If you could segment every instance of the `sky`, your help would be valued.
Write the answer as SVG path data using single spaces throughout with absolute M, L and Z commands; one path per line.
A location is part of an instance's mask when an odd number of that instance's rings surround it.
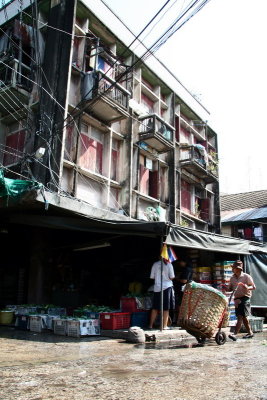
M 162 60 L 165 64 L 191 92 L 199 97 L 202 103 L 211 113 L 209 122 L 215 129 L 218 135 L 220 170 L 220 192 L 225 193 L 238 193 L 242 192 L 267 189 L 266 169 L 267 129 L 266 109 L 267 79 L 267 61 L 266 48 L 267 26 L 266 22 L 267 8 L 267 0 L 211 0 L 208 4 L 169 39 L 155 55 Z M 139 33 L 157 11 L 165 4 L 166 0 L 136 0 L 131 2 L 124 0 L 104 0 L 135 34 Z M 146 45 L 153 43 L 173 21 L 188 0 L 171 0 L 166 9 L 175 2 L 173 6 L 160 22 L 156 25 L 144 41 Z M 146 31 L 141 38 L 146 35 Z

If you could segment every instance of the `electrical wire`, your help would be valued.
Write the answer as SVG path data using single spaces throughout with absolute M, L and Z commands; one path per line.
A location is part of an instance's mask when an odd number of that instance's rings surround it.
M 167 0 L 164 4 L 160 9 L 152 18 L 141 31 L 136 37 L 134 34 L 134 39 L 124 50 L 121 56 L 125 55 L 132 45 L 148 27 L 155 19 L 167 5 L 170 1 L 171 0 Z M 108 69 L 105 73 L 105 75 L 107 75 L 109 71 L 113 70 L 114 66 L 116 65 L 117 61 L 115 61 Z M 79 105 L 82 104 L 83 100 L 82 100 L 77 104 L 72 112 L 72 114 L 75 109 L 78 109 Z M 122 84 L 122 76 L 120 76 L 120 78 L 116 81 L 115 79 L 115 85 L 118 81 Z M 102 0 L 101 0 L 104 5 L 109 9 L 110 9 L 108 5 Z M 94 89 L 91 89 L 84 97 L 88 96 L 91 92 Z M 127 67 L 126 70 L 126 82 L 127 80 L 127 72 L 128 68 L 133 68 L 131 67 Z M 101 77 L 98 82 L 98 83 L 102 80 L 106 78 L 102 77 Z M 111 85 L 111 88 L 115 86 Z M 124 73 L 123 76 L 125 75 Z M 92 101 L 91 104 L 92 106 Z
M 143 44 L 145 39 L 149 36 L 155 27 L 155 26 L 159 24 L 159 23 L 164 17 L 173 7 L 177 2 L 179 0 L 175 0 L 170 6 L 164 13 L 160 18 L 158 21 L 156 21 L 147 34 L 142 38 L 142 42 L 138 41 L 140 42 L 132 49 L 133 53 L 140 45 L 141 44 Z M 182 5 L 181 10 L 183 7 Z
M 54 185 L 57 186 L 58 189 L 62 190 L 56 183 L 56 182 L 53 176 L 54 172 L 51 168 L 51 164 L 50 159 L 51 155 L 54 159 L 55 162 L 56 160 L 52 151 L 51 150 L 51 146 L 48 141 L 43 138 L 43 139 L 50 149 L 49 152 L 49 159 L 48 159 L 50 167 L 49 169 L 51 177 L 52 180 Z M 37 82 L 31 80 L 31 79 L 15 70 L 15 69 L 9 66 L 2 61 L 0 61 L 0 63 L 4 64 L 7 67 L 11 69 L 21 75 L 26 79 L 27 79 L 38 86 L 41 87 Z M 122 207 L 121 206 L 114 197 L 115 200 L 122 209 Z M 62 109 L 64 109 L 63 105 L 62 107 L 57 101 L 57 104 L 61 106 Z M 44 89 L 49 95 L 48 91 L 47 91 L 42 87 L 43 91 Z M 81 177 L 82 175 L 84 179 L 84 176 L 79 172 Z M 4 108 L 8 111 L 9 111 L 5 106 Z M 14 108 L 12 109 L 16 112 L 17 112 Z M 15 119 L 19 122 L 19 121 L 16 117 Z M 104 184 L 106 184 L 106 183 L 103 179 Z M 74 123 L 76 124 L 76 122 L 74 119 Z M 110 194 L 112 195 L 112 193 L 110 190 Z M 50 95 L 50 97 L 51 97 L 53 98 L 54 97 Z M 123 211 L 127 214 L 125 210 Z M 58 164 L 57 167 L 59 168 Z M 76 128 L 78 128 L 77 125 Z M 87 181 L 86 181 L 87 183 L 89 182 Z
M 30 79 L 26 77 L 26 79 L 29 79 L 31 81 Z M 35 83 L 38 85 L 38 84 L 36 81 Z M 165 3 L 165 6 L 167 3 L 169 2 Z M 61 105 L 62 109 L 65 109 L 62 107 Z M 144 31 L 143 29 L 142 33 Z M 22 73 L 21 75 L 23 76 Z M 70 116 L 69 114 L 68 116 Z M 206 3 L 206 2 L 205 1 L 205 3 Z M 140 34 L 141 34 L 141 33 L 140 32 Z M 162 37 L 161 38 L 162 40 Z M 166 38 L 166 40 L 167 40 L 167 39 Z M 5 65 L 6 65 L 6 64 L 5 63 Z M 32 82 L 33 82 L 33 81 L 32 80 Z M 39 86 L 40 86 L 40 85 L 39 84 Z M 50 96 L 51 98 L 51 95 Z M 55 99 L 54 98 L 54 100 L 55 100 Z M 75 122 L 75 121 L 74 120 L 74 122 Z
M 153 45 L 148 48 L 142 56 L 137 58 L 136 60 L 125 72 L 121 73 L 114 83 L 112 83 L 108 89 L 99 95 L 94 99 L 90 103 L 90 107 L 92 111 L 94 106 L 106 93 L 114 88 L 120 81 L 124 76 L 128 74 L 130 70 L 132 70 L 136 65 L 141 63 L 148 59 L 152 54 L 162 46 L 164 39 L 164 44 L 168 39 L 168 33 L 170 36 L 174 33 L 170 33 L 175 26 L 193 7 L 197 5 L 201 0 L 194 0 L 187 6 L 185 10 L 180 14 L 166 31 L 155 41 Z M 88 105 L 86 105 L 81 109 L 79 110 L 77 114 L 73 114 L 73 111 L 79 107 L 79 105 L 83 103 L 82 99 L 72 112 L 73 118 L 74 118 L 81 114 L 86 107 L 88 112 Z M 194 15 L 202 8 L 203 8 L 206 3 L 211 0 L 202 0 L 201 7 L 198 8 Z M 84 96 L 88 96 L 93 89 L 89 89 L 91 90 Z M 193 16 L 191 14 L 183 24 Z M 176 30 L 180 29 L 179 25 Z M 106 3 L 102 0 L 101 0 L 104 4 Z
M 21 12 L 24 14 L 43 25 L 45 27 L 50 28 L 56 31 L 63 33 L 67 35 L 72 36 L 79 38 L 86 38 L 89 37 L 85 34 L 86 35 L 79 35 L 73 34 L 64 30 L 54 27 L 48 24 L 43 22 L 40 20 L 36 18 L 33 18 L 31 15 L 24 11 Z

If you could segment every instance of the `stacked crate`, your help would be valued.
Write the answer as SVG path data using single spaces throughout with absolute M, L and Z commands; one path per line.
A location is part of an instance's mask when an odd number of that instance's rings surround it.
M 233 272 L 232 273 L 232 269 L 231 265 L 235 262 L 233 261 L 223 261 L 216 263 L 213 268 L 213 286 L 217 289 L 223 292 L 225 292 L 228 285 Z
M 216 263 L 213 268 L 213 287 L 214 287 L 218 290 L 222 291 L 224 293 L 226 292 L 229 284 L 230 279 L 233 273 L 232 270 L 232 265 L 235 261 L 222 261 L 217 263 Z M 236 322 L 235 307 L 234 302 L 233 298 L 232 298 L 228 307 L 229 319 L 228 326 L 235 326 L 237 321 Z
M 212 285 L 212 271 L 211 267 L 197 267 L 197 272 L 198 282 L 202 284 Z
M 233 298 L 232 298 L 228 307 L 229 317 L 229 321 L 228 326 L 235 326 L 237 321 L 236 318 L 235 310 L 235 306 Z

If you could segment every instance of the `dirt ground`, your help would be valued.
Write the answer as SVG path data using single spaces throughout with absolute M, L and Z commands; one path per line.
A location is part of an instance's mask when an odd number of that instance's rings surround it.
M 216 398 L 226 400 L 267 400 L 267 332 L 257 333 L 252 340 L 241 339 L 236 342 L 228 342 L 221 347 L 211 340 L 203 347 L 179 343 L 175 342 L 141 345 L 130 344 L 115 340 L 85 338 L 81 340 L 50 335 L 18 332 L 7 328 L 0 328 L 0 400 L 121 400 L 204 400 Z

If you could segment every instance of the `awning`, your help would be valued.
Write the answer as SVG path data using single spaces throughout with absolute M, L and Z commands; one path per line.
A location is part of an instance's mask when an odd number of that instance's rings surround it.
M 245 240 L 230 237 L 207 232 L 204 232 L 178 226 L 171 226 L 170 230 L 165 242 L 169 245 L 204 250 L 220 252 L 225 252 L 239 254 L 250 254 L 250 242 Z
M 222 220 L 222 225 L 235 224 L 247 222 L 252 221 L 258 221 L 256 222 L 266 221 L 267 217 L 267 207 L 263 207 L 259 208 L 255 208 L 230 217 L 225 216 Z
M 252 293 L 251 306 L 258 308 L 263 308 L 267 307 L 267 254 L 252 254 L 245 257 L 245 271 L 249 273 L 252 277 L 256 286 L 256 290 Z
M 103 210 L 73 199 L 64 198 L 58 194 L 46 194 L 30 197 L 27 202 L 24 198 L 13 206 L 6 206 L 0 207 L 0 216 L 3 224 L 14 224 L 52 229 L 97 233 L 101 234 L 106 233 L 120 235 L 134 235 L 152 237 L 166 237 L 165 243 L 169 245 L 195 249 L 239 254 L 262 253 L 267 253 L 267 246 L 262 244 L 245 240 L 187 228 L 163 222 L 150 222 L 135 220 Z M 48 201 L 50 207 L 46 207 Z
M 153 236 L 155 237 L 160 236 L 164 236 L 166 232 L 166 224 L 163 222 L 126 221 L 102 220 L 90 217 L 81 216 L 73 213 L 67 213 L 64 215 L 52 215 L 48 213 L 45 215 L 25 213 L 23 214 L 14 214 L 10 215 L 7 221 L 13 224 L 17 224 L 54 229 L 85 232 L 106 233 L 122 235 L 130 235 Z

